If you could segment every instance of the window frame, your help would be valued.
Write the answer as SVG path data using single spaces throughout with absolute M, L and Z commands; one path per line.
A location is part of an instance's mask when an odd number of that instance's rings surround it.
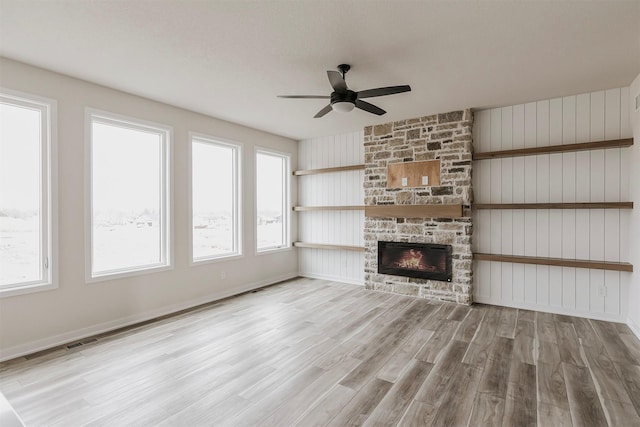
M 41 112 L 40 132 L 41 136 L 40 147 L 40 210 L 41 214 L 40 223 L 41 230 L 40 237 L 40 246 L 42 253 L 41 280 L 1 285 L 0 290 L 0 298 L 8 297 L 54 289 L 58 288 L 58 204 L 57 141 L 57 100 L 0 87 L 0 102 L 21 107 L 35 109 Z
M 244 257 L 243 244 L 243 221 L 242 210 L 243 212 L 242 199 L 243 195 L 242 188 L 242 170 L 243 144 L 238 142 L 212 136 L 196 132 L 189 132 L 188 146 L 189 154 L 189 166 L 188 181 L 189 189 L 188 193 L 189 201 L 189 213 L 188 217 L 189 235 L 189 256 L 190 266 L 194 266 L 240 258 Z M 234 241 L 235 251 L 230 253 L 223 254 L 198 258 L 194 258 L 193 200 L 193 144 L 197 142 L 209 144 L 232 149 L 234 158 L 233 183 L 233 206 L 234 210 L 232 219 L 234 226 Z
M 254 248 L 256 256 L 284 251 L 289 251 L 292 249 L 291 234 L 291 153 L 279 151 L 263 147 L 256 147 L 254 157 L 254 173 L 255 177 L 254 184 L 254 228 L 255 232 L 254 237 Z M 257 162 L 258 154 L 263 154 L 280 157 L 284 159 L 283 184 L 283 221 L 284 245 L 280 246 L 263 248 L 258 248 L 258 177 Z
M 87 284 L 171 270 L 174 268 L 173 233 L 173 172 L 172 163 L 173 127 L 159 123 L 88 107 L 85 110 L 85 280 Z M 161 190 L 161 203 L 162 211 L 160 215 L 161 231 L 161 263 L 142 266 L 122 268 L 94 274 L 93 267 L 93 172 L 92 164 L 93 146 L 92 130 L 95 118 L 99 123 L 160 134 L 162 141 L 161 147 L 162 167 L 160 180 Z

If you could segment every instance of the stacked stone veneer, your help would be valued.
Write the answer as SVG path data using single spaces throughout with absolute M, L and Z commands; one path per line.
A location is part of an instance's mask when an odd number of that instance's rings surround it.
M 472 113 L 469 109 L 368 127 L 364 128 L 365 164 L 365 205 L 394 205 L 463 203 L 463 217 L 456 219 L 434 218 L 366 218 L 364 234 L 365 244 L 365 287 L 369 289 L 468 304 L 472 303 L 472 259 L 471 244 L 472 228 L 470 208 L 472 196 Z M 377 244 L 379 240 L 389 241 L 452 244 L 452 282 L 447 282 L 410 278 L 377 273 Z M 440 186 L 393 189 L 387 189 L 387 166 L 393 163 L 432 160 L 441 160 Z

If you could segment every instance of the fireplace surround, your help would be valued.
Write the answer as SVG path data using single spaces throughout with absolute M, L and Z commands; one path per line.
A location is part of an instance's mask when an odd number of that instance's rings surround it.
M 472 303 L 472 255 L 471 246 L 472 228 L 470 207 L 472 200 L 472 128 L 473 116 L 469 109 L 366 127 L 364 131 L 365 165 L 364 187 L 365 195 L 365 206 L 405 206 L 462 204 L 462 215 L 458 217 L 394 217 L 366 216 L 364 233 L 365 247 L 365 288 L 374 290 L 468 304 Z M 426 243 L 451 246 L 451 272 L 450 281 L 431 278 L 399 276 L 379 268 L 379 255 L 378 244 L 380 242 Z M 393 182 L 388 181 L 388 168 L 390 164 L 428 161 L 439 160 L 440 179 L 437 185 L 405 186 L 401 178 L 399 186 Z

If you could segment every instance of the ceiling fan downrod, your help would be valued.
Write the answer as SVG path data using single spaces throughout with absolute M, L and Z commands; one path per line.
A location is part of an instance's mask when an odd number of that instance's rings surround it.
M 350 70 L 351 66 L 348 64 L 342 64 L 338 65 L 337 69 L 341 72 L 343 80 L 345 79 L 345 74 Z

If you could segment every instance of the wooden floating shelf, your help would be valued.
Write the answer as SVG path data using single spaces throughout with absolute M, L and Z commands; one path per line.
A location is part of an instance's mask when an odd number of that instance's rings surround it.
M 305 211 L 324 211 L 345 210 L 364 210 L 366 206 L 295 206 L 291 209 L 296 212 Z
M 596 142 L 559 145 L 540 147 L 535 147 L 498 151 L 473 153 L 473 160 L 493 159 L 498 158 L 536 155 L 580 151 L 606 149 L 628 147 L 633 145 L 633 138 L 612 140 Z
M 472 205 L 472 208 L 477 209 L 633 209 L 634 202 L 587 202 L 583 203 L 579 202 L 580 203 L 530 203 L 508 204 L 476 204 Z
M 331 250 L 346 250 L 351 251 L 364 252 L 366 248 L 359 246 L 340 245 L 328 244 L 321 244 L 301 242 L 293 242 L 293 246 L 297 247 L 306 248 L 326 249 Z
M 364 163 L 359 165 L 355 165 L 335 167 L 317 169 L 305 170 L 301 170 L 293 171 L 292 173 L 294 176 L 298 176 L 315 174 L 335 172 L 357 170 L 363 170 L 365 167 Z
M 619 262 L 612 262 L 585 260 L 550 258 L 522 256 L 505 255 L 481 253 L 474 253 L 473 256 L 475 260 L 528 264 L 567 267 L 594 269 L 629 272 L 633 272 L 633 265 L 629 263 Z
M 430 205 L 374 205 L 365 207 L 365 216 L 369 217 L 386 218 L 458 218 L 462 217 L 462 204 L 432 204 Z

